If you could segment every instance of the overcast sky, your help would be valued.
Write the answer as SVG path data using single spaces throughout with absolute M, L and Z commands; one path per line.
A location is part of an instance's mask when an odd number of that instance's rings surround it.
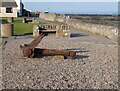
M 118 12 L 118 3 L 117 1 L 119 0 L 95 0 L 97 1 L 93 0 L 74 0 L 74 3 L 73 0 L 71 0 L 73 2 L 69 2 L 71 1 L 69 0 L 55 0 L 57 1 L 53 0 L 29 0 L 30 1 L 32 2 L 27 2 L 29 1 L 27 0 L 23 0 L 25 7 L 27 10 L 36 11 L 45 12 L 43 11 L 48 11 L 52 13 L 67 13 L 82 14 L 117 14 Z M 75 2 L 75 1 L 79 1 L 80 2 Z M 66 1 L 70 1 L 68 2 Z

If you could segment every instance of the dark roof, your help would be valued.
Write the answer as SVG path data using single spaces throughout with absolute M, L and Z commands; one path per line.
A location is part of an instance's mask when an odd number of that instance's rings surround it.
M 1 3 L 2 5 L 0 6 L 5 7 L 17 7 L 17 5 L 15 1 L 16 0 L 3 0 L 5 1 L 1 0 L 0 1 L 1 2 L 3 3 Z

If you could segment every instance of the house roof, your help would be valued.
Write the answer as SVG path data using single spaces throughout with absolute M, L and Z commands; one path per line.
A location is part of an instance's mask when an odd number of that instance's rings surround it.
M 15 1 L 16 0 L 3 0 L 5 1 L 1 0 L 0 1 L 1 4 L 0 5 L 3 7 L 17 7 L 17 5 Z

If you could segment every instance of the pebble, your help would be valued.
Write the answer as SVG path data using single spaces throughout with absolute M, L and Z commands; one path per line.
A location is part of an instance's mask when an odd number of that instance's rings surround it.
M 97 39 L 98 42 L 91 42 L 93 38 L 92 37 L 90 42 L 88 40 L 90 36 L 85 36 L 87 40 L 84 42 L 85 39 L 81 37 L 67 38 L 57 38 L 53 37 L 49 39 L 49 37 L 45 37 L 37 47 L 39 48 L 60 49 L 64 49 L 68 48 L 75 51 L 78 50 L 76 59 L 73 60 L 69 59 L 65 59 L 61 56 L 46 57 L 38 58 L 22 58 L 21 51 L 19 47 L 20 44 L 29 43 L 34 39 L 30 36 L 17 36 L 16 39 L 12 38 L 8 41 L 4 47 L 2 56 L 3 58 L 2 62 L 3 68 L 3 73 L 1 74 L 5 75 L 2 77 L 3 87 L 5 89 L 14 89 L 16 88 L 25 89 L 29 88 L 34 89 L 82 89 L 99 89 L 97 88 L 104 89 L 118 89 L 118 70 L 115 70 L 118 68 L 117 55 L 117 47 L 113 47 L 114 45 L 109 46 L 105 46 L 108 44 L 100 44 L 97 38 L 94 41 Z M 107 43 L 106 41 L 105 39 L 105 43 Z

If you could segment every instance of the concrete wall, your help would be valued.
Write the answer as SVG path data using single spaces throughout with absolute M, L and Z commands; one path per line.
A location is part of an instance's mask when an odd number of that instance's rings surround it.
M 65 15 L 61 15 L 51 14 L 42 14 L 41 17 L 43 19 L 52 21 L 56 21 L 65 23 L 70 26 L 72 26 L 80 30 L 87 31 L 88 32 L 92 32 L 90 33 L 101 35 L 109 38 L 110 39 L 115 40 L 113 41 L 118 41 L 118 27 L 110 26 L 106 25 L 94 24 L 90 23 L 86 23 L 76 19 L 68 18 L 68 16 L 65 17 Z
M 47 13 L 49 14 L 41 13 L 40 16 L 40 18 L 47 20 L 52 21 L 64 22 L 65 18 L 65 15 L 63 14 L 51 14 Z
M 55 20 L 55 21 L 61 22 L 65 22 L 66 18 L 65 20 L 65 15 L 63 14 L 59 15 L 58 14 Z
M 1 37 L 11 37 L 13 34 L 13 28 L 14 28 L 13 24 L 1 24 Z
M 39 17 L 43 19 L 51 21 L 55 21 L 56 15 L 57 14 L 50 14 L 40 13 L 40 16 Z
M 0 17 L 17 17 L 17 7 L 13 7 L 13 13 L 6 13 L 6 7 L 1 7 L 1 10 Z
M 91 33 L 101 35 L 109 38 L 110 39 L 115 40 L 113 41 L 118 41 L 118 28 L 113 26 L 104 25 L 96 24 L 86 23 L 76 19 L 68 19 L 67 21 L 66 19 L 66 24 L 67 24 L 76 28 L 80 30 L 91 32 Z

